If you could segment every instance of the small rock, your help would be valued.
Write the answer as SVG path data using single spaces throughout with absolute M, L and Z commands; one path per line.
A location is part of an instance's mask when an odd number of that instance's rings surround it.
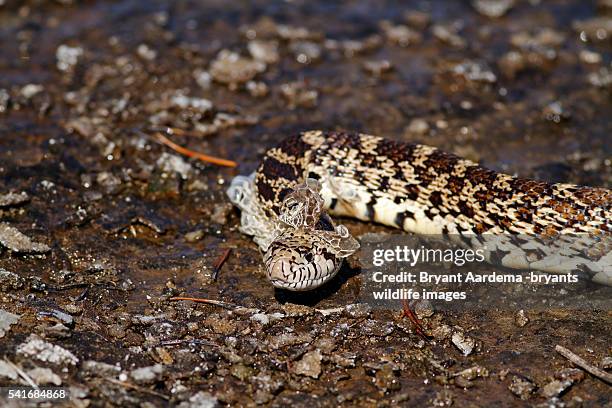
M 356 354 L 351 353 L 347 352 L 338 352 L 340 353 L 335 353 L 331 355 L 331 360 L 336 364 L 342 367 L 346 368 L 350 368 L 355 366 Z
M 27 193 L 23 192 L 15 193 L 10 192 L 5 194 L 0 194 L 0 207 L 5 207 L 14 206 L 22 204 L 26 202 L 30 199 Z
M 13 366 L 2 360 L 0 360 L 0 378 L 3 377 L 8 378 L 12 380 L 16 380 L 19 376 L 19 374 L 15 369 Z
M 559 371 L 555 373 L 555 378 L 562 380 L 569 380 L 574 382 L 578 382 L 582 381 L 585 377 L 585 373 L 583 370 L 575 368 L 567 368 Z
M 210 66 L 209 71 L 213 79 L 221 83 L 226 84 L 233 88 L 252 79 L 258 74 L 262 72 L 266 69 L 266 64 L 260 61 L 243 57 L 233 52 L 226 50 L 221 50 Z
M 576 21 L 571 24 L 574 30 L 580 33 L 580 39 L 583 41 L 591 40 L 592 41 L 606 41 L 612 37 L 612 18 L 606 16 L 602 16 L 580 21 Z
M 477 12 L 485 16 L 493 18 L 497 18 L 502 16 L 508 12 L 514 5 L 515 1 L 513 0 L 473 0 L 472 5 Z
M 16 352 L 39 360 L 44 362 L 48 362 L 54 364 L 63 364 L 76 365 L 78 362 L 78 358 L 69 351 L 59 346 L 52 344 L 41 339 L 37 335 L 33 334 L 28 337 L 27 342 L 21 344 L 17 347 Z
M 23 278 L 16 274 L 8 271 L 0 267 L 0 291 L 5 292 L 22 289 L 24 287 L 25 281 Z
M 452 343 L 466 356 L 471 354 L 475 346 L 475 340 L 465 335 L 461 332 L 454 332 L 451 338 Z
M 393 67 L 392 63 L 388 60 L 379 60 L 375 61 L 367 61 L 363 63 L 363 67 L 366 72 L 374 76 L 379 77 L 385 73 L 391 71 Z
M 35 84 L 28 84 L 21 88 L 20 95 L 26 99 L 29 99 L 33 97 L 37 94 L 42 92 L 45 88 L 41 85 Z
M 18 322 L 18 321 L 21 316 L 16 314 L 11 313 L 4 310 L 0 309 L 0 338 L 4 337 L 5 334 L 10 330 L 10 326 Z
M 313 42 L 307 41 L 299 41 L 291 44 L 289 48 L 293 53 L 297 62 L 301 64 L 309 64 L 316 61 L 320 59 L 322 54 L 321 47 L 317 44 Z
M 391 364 L 385 364 L 381 369 L 376 372 L 375 377 L 375 385 L 384 392 L 397 390 L 401 388 L 401 384 L 392 367 Z
M 522 308 L 521 310 L 520 310 L 516 313 L 515 318 L 515 322 L 518 327 L 523 327 L 529 323 L 529 319 L 526 313 Z
M 612 86 L 612 68 L 606 67 L 602 67 L 597 71 L 589 74 L 588 79 L 589 83 L 597 87 L 603 88 L 607 88 Z
M 262 97 L 266 96 L 269 92 L 269 88 L 268 87 L 264 82 L 258 81 L 251 81 L 253 80 L 246 82 L 246 88 L 250 95 L 254 97 Z
M 284 98 L 287 100 L 289 109 L 294 109 L 297 107 L 311 108 L 316 107 L 318 100 L 318 91 L 307 89 L 305 84 L 302 82 L 293 82 L 281 85 L 281 92 Z
M 208 392 L 200 391 L 190 397 L 188 401 L 184 401 L 179 404 L 177 408 L 214 408 L 218 406 L 218 399 L 209 393 Z
M 563 106 L 560 101 L 554 101 L 545 106 L 542 112 L 542 114 L 546 120 L 556 123 L 560 123 L 562 121 L 570 119 L 571 115 Z
M 193 75 L 196 82 L 202 89 L 207 90 L 209 89 L 212 81 L 212 77 L 208 71 L 200 69 L 196 69 Z
M 359 303 L 355 304 L 351 304 L 346 306 L 344 311 L 348 317 L 355 318 L 359 318 L 368 317 L 371 312 L 371 308 L 368 304 L 364 303 Z
M 602 360 L 601 364 L 600 364 L 603 369 L 607 370 L 612 369 L 612 357 L 604 357 Z
M 411 120 L 411 121 L 407 128 L 407 131 L 411 133 L 411 134 L 422 135 L 429 131 L 429 124 L 423 119 L 418 118 Z
M 112 324 L 107 327 L 107 331 L 109 335 L 115 338 L 120 339 L 124 338 L 127 335 L 125 326 L 124 325 L 116 324 Z
M 388 22 L 383 22 L 381 25 L 386 37 L 393 43 L 402 47 L 407 47 L 407 46 L 420 43 L 422 40 L 421 34 L 407 26 L 403 25 L 394 25 Z
M 458 35 L 456 33 L 456 29 L 453 27 L 442 25 L 437 24 L 432 27 L 432 33 L 436 39 L 442 42 L 458 48 L 462 48 L 466 46 L 466 41 Z
M 430 24 L 431 20 L 431 16 L 427 13 L 415 10 L 411 10 L 404 14 L 404 19 L 408 25 L 416 29 L 420 30 L 424 30 Z
M 68 71 L 72 69 L 78 62 L 79 58 L 83 55 L 83 49 L 80 47 L 73 47 L 62 44 L 58 47 L 56 51 L 57 67 L 60 71 Z
M 434 315 L 434 309 L 432 303 L 427 300 L 418 300 L 420 301 L 416 301 L 414 307 L 414 311 L 418 319 L 428 318 Z
M 496 75 L 492 71 L 484 62 L 466 61 L 456 65 L 452 68 L 452 72 L 456 75 L 462 76 L 464 78 L 469 81 L 479 82 L 486 83 L 495 83 L 497 79 Z
M 30 253 L 39 254 L 48 252 L 52 249 L 45 244 L 34 242 L 28 237 L 15 228 L 6 223 L 0 223 L 0 244 L 9 249 L 15 252 L 22 253 Z
M 204 237 L 205 233 L 204 230 L 199 229 L 185 234 L 185 240 L 190 243 L 195 242 L 200 240 Z
M 62 385 L 62 380 L 57 374 L 53 373 L 53 371 L 48 368 L 42 368 L 38 367 L 31 370 L 27 371 L 27 373 L 32 379 L 36 383 L 40 385 L 51 384 L 58 386 Z
M 146 60 L 150 61 L 154 60 L 157 56 L 157 52 L 146 44 L 140 44 L 137 48 L 137 54 L 142 58 Z
M 213 209 L 211 216 L 211 222 L 222 225 L 224 225 L 227 223 L 229 214 L 233 211 L 232 205 L 228 203 L 224 203 L 220 204 L 216 204 Z
M 267 64 L 274 64 L 279 61 L 278 42 L 276 41 L 271 41 L 253 40 L 248 43 L 247 47 L 249 52 L 254 59 L 263 62 Z
M 308 376 L 314 378 L 318 378 L 321 373 L 321 364 L 322 356 L 318 349 L 314 351 L 309 352 L 304 355 L 301 360 L 296 363 L 292 366 L 292 370 L 294 374 Z
M 188 179 L 189 174 L 192 168 L 191 164 L 186 161 L 180 156 L 172 154 L 165 152 L 163 152 L 159 158 L 156 163 L 157 167 L 161 169 L 164 173 L 172 174 L 176 173 L 180 175 L 183 180 Z
M 531 394 L 536 390 L 536 386 L 530 381 L 526 379 L 517 376 L 513 376 L 511 384 L 508 388 L 514 395 L 518 396 L 522 400 L 526 400 L 530 398 Z
M 431 335 L 437 340 L 443 340 L 448 338 L 451 337 L 452 333 L 452 328 L 449 326 L 445 324 L 440 324 L 442 325 L 437 326 L 430 331 Z
M 566 380 L 562 381 L 558 380 L 554 380 L 544 386 L 540 391 L 541 395 L 547 398 L 558 397 L 566 391 L 572 386 L 574 382 L 570 380 Z
M 9 108 L 10 96 L 10 95 L 7 90 L 3 89 L 0 88 L 0 114 L 3 113 L 7 112 Z
M 238 364 L 233 364 L 230 371 L 232 375 L 242 381 L 244 381 L 252 377 L 253 375 L 253 370 L 252 368 L 240 363 Z
M 154 364 L 156 365 L 139 368 L 131 371 L 130 376 L 136 383 L 143 384 L 151 383 L 161 378 L 164 370 L 162 364 Z
M 104 188 L 107 193 L 111 193 L 116 191 L 121 184 L 121 180 L 116 176 L 109 172 L 104 171 L 97 174 L 96 180 L 99 185 Z
M 88 360 L 83 362 L 82 368 L 84 372 L 90 375 L 99 377 L 114 376 L 118 375 L 121 371 L 120 367 L 102 362 L 92 360 Z

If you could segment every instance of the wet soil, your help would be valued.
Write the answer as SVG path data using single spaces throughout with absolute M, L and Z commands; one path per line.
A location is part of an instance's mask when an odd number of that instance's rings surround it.
M 336 3 L 320 1 L 265 2 L 189 1 L 0 1 L 0 312 L 0 355 L 39 384 L 63 385 L 71 390 L 70 406 L 254 406 L 494 406 L 604 406 L 610 403 L 610 386 L 576 369 L 553 349 L 559 343 L 604 369 L 610 362 L 612 322 L 611 310 L 555 311 L 548 312 L 493 310 L 465 313 L 440 312 L 420 314 L 426 329 L 433 337 L 426 342 L 398 310 L 373 310 L 359 304 L 361 283 L 358 257 L 351 258 L 334 281 L 313 293 L 293 294 L 273 290 L 264 277 L 259 249 L 238 231 L 239 216 L 224 194 L 232 177 L 253 172 L 264 152 L 291 133 L 312 129 L 352 130 L 438 146 L 501 171 L 551 181 L 612 187 L 611 91 L 612 5 L 609 1 L 420 1 L 408 6 L 378 1 Z M 237 168 L 225 168 L 182 157 L 155 139 L 158 132 L 193 150 L 236 161 Z M 0 366 L 0 385 L 21 385 L 24 380 L 6 362 Z M 385 228 L 343 219 L 356 237 L 371 232 L 391 233 Z M 214 299 L 229 303 L 221 306 L 169 301 L 175 295 Z M 229 255 L 213 280 L 216 263 L 229 250 Z

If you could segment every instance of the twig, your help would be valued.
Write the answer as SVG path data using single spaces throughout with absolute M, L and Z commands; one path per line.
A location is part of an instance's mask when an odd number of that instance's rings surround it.
M 430 340 L 432 338 L 426 334 L 424 329 L 421 323 L 410 307 L 407 301 L 403 299 L 402 304 L 403 309 L 402 312 L 402 317 L 407 317 L 412 323 L 417 333 L 421 337 L 426 340 Z
M 39 388 L 35 381 L 16 365 L 6 358 L 3 360 L 14 369 L 30 386 L 36 389 L 40 389 Z
M 179 339 L 175 340 L 170 340 L 160 341 L 158 345 L 156 346 L 171 346 L 180 345 L 186 343 L 196 345 L 201 345 L 219 347 L 219 345 L 215 344 L 215 343 L 203 340 L 197 339 Z
M 122 386 L 126 388 L 135 390 L 144 393 L 159 397 L 165 400 L 171 399 L 167 395 L 142 387 L 130 383 L 117 380 L 110 378 L 102 378 L 111 383 Z
M 568 349 L 560 345 L 556 345 L 555 350 L 570 361 L 592 375 L 596 377 L 609 384 L 612 384 L 612 374 L 606 372 L 590 364 L 585 360 Z
M 208 163 L 215 164 L 220 166 L 231 167 L 236 167 L 237 163 L 233 161 L 207 155 L 188 149 L 173 142 L 162 134 L 158 132 L 154 134 L 158 141 L 163 144 L 180 154 L 184 155 L 191 158 L 195 158 Z
M 224 251 L 215 263 L 214 262 L 213 269 L 212 280 L 216 282 L 219 273 L 221 268 L 223 265 L 227 260 L 230 254 L 231 250 L 230 248 L 224 250 Z
M 210 299 L 201 298 L 185 297 L 173 297 L 168 300 L 173 301 L 190 301 L 218 306 L 232 311 L 247 313 L 258 313 L 260 309 L 249 308 L 234 304 L 216 300 Z

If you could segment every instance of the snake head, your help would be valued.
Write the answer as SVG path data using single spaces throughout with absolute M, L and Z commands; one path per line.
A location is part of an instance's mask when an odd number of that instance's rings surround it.
M 264 256 L 264 262 L 266 266 L 268 278 L 274 287 L 295 291 L 305 291 L 317 288 L 328 281 L 336 275 L 342 263 L 342 259 L 332 252 L 326 242 L 318 236 L 308 231 L 300 230 L 289 230 L 282 234 L 273 241 Z

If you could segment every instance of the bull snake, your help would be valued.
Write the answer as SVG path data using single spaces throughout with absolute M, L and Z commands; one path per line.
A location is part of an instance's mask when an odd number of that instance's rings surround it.
M 612 231 L 612 191 L 601 188 L 584 187 L 568 184 L 554 184 L 511 176 L 487 169 L 473 162 L 422 144 L 411 144 L 363 134 L 339 132 L 309 131 L 288 138 L 266 153 L 257 171 L 249 176 L 236 176 L 228 191 L 229 198 L 241 211 L 241 232 L 252 236 L 263 252 L 268 278 L 275 287 L 297 291 L 312 290 L 330 280 L 338 271 L 343 260 L 360 247 L 344 225 L 336 225 L 329 215 L 349 217 L 382 224 L 417 234 L 440 234 L 467 237 L 492 235 L 497 236 L 525 235 L 530 236 L 597 236 L 598 250 L 584 258 L 585 251 L 591 250 L 591 243 L 561 262 L 548 263 L 530 258 L 521 248 L 497 259 L 501 265 L 512 268 L 535 267 L 546 272 L 565 273 L 579 270 L 597 282 L 612 286 L 612 258 L 610 238 Z

